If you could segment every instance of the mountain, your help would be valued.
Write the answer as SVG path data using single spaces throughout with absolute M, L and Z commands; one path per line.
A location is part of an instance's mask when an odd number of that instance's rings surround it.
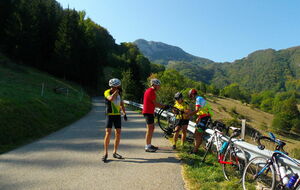
M 273 49 L 269 49 L 256 51 L 250 54 L 246 57 L 242 59 L 235 61 L 231 63 L 215 63 L 208 66 L 204 69 L 209 69 L 213 74 L 212 79 L 210 82 L 217 85 L 219 87 L 223 87 L 231 83 L 237 83 L 241 86 L 249 90 L 257 92 L 263 90 L 271 90 L 280 91 L 288 89 L 296 90 L 300 90 L 300 46 L 294 47 L 277 51 Z
M 205 64 L 214 63 L 211 60 L 195 56 L 188 53 L 182 50 L 181 48 L 163 43 L 161 42 L 147 41 L 143 39 L 139 39 L 133 42 L 133 43 L 137 45 L 140 51 L 151 61 L 155 63 L 166 65 L 171 61 L 180 62 L 195 62 L 201 64 Z
M 174 69 L 178 71 L 183 75 L 194 80 L 216 85 L 219 88 L 223 88 L 232 83 L 237 83 L 242 87 L 253 92 L 258 92 L 264 90 L 284 91 L 285 90 L 300 90 L 300 46 L 290 48 L 277 51 L 273 49 L 258 50 L 250 54 L 246 57 L 233 62 L 217 63 L 207 59 L 198 57 L 187 53 L 179 47 L 173 46 L 160 42 L 147 41 L 141 39 L 134 42 L 137 45 L 141 52 L 153 62 L 166 65 L 168 69 Z

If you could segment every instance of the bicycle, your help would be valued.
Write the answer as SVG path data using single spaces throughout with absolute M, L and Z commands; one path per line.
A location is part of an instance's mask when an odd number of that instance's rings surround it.
M 281 162 L 280 158 L 282 157 L 288 159 L 299 167 L 300 167 L 300 163 L 296 160 L 288 156 L 288 153 L 283 149 L 286 144 L 282 141 L 276 138 L 273 133 L 269 133 L 269 137 L 263 136 L 258 138 L 258 148 L 262 150 L 266 149 L 264 144 L 263 146 L 260 141 L 265 140 L 269 142 L 275 143 L 276 145 L 275 151 L 272 151 L 272 154 L 270 158 L 260 157 L 256 157 L 251 160 L 246 167 L 243 174 L 243 178 L 242 182 L 244 190 L 253 189 L 272 189 L 270 190 L 277 189 L 287 189 L 287 184 L 289 187 L 288 189 L 296 189 L 300 186 L 300 182 L 299 178 L 294 184 L 291 184 L 289 179 L 285 172 L 285 165 Z
M 183 118 L 183 112 L 178 109 L 178 108 L 171 106 L 168 109 L 160 108 L 157 114 L 157 122 L 159 126 L 162 130 L 164 132 L 164 136 L 167 138 L 170 138 L 174 135 L 172 134 L 178 131 L 175 129 L 177 125 L 176 121 L 176 117 L 179 116 L 179 118 Z M 192 138 L 189 134 L 186 138 L 187 141 L 192 142 L 193 142 L 193 136 Z M 165 111 L 165 115 L 166 114 L 164 117 L 166 121 L 164 122 L 161 121 L 162 116 Z M 178 130 L 180 130 L 179 128 Z
M 230 180 L 234 178 L 242 178 L 242 175 L 245 167 L 247 163 L 247 158 L 244 150 L 240 147 L 235 144 L 234 143 L 232 139 L 240 135 L 241 132 L 239 128 L 231 127 L 227 127 L 222 123 L 218 121 L 215 121 L 212 125 L 213 134 L 211 136 L 206 145 L 206 151 L 202 160 L 203 163 L 208 153 L 212 148 L 213 145 L 217 146 L 216 147 L 217 158 L 218 162 L 223 165 L 222 166 L 223 174 L 226 180 Z M 228 140 L 228 137 L 223 136 L 223 132 L 225 129 L 225 134 L 227 134 L 230 128 L 233 131 L 232 135 L 231 135 Z M 221 139 L 223 138 L 227 139 L 225 140 Z

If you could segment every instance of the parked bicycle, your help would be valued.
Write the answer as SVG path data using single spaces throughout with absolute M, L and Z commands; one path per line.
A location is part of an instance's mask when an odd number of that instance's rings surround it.
M 276 147 L 272 154 L 270 158 L 258 157 L 253 158 L 248 164 L 245 169 L 243 175 L 243 179 L 242 181 L 244 190 L 255 189 L 266 189 L 270 190 L 277 189 L 290 189 L 294 190 L 300 187 L 300 182 L 298 174 L 294 173 L 287 175 L 286 172 L 286 165 L 282 162 L 282 158 L 289 160 L 295 164 L 300 168 L 300 163 L 296 160 L 288 156 L 288 153 L 283 149 L 286 144 L 282 141 L 276 138 L 274 134 L 270 133 L 269 134 L 270 137 L 263 136 L 258 139 L 258 149 L 265 150 L 265 145 L 262 144 L 261 141 L 272 142 L 276 144 Z
M 206 144 L 206 151 L 202 160 L 203 163 L 207 155 L 212 149 L 213 145 L 215 145 L 216 149 L 217 158 L 219 163 L 222 164 L 222 168 L 225 179 L 228 180 L 235 178 L 241 179 L 245 167 L 248 161 L 244 150 L 233 142 L 233 138 L 234 138 L 240 135 L 241 131 L 239 128 L 231 127 L 226 127 L 222 122 L 216 121 L 211 125 L 212 127 L 213 133 Z M 225 136 L 224 133 L 227 134 L 230 128 L 233 131 L 230 137 Z

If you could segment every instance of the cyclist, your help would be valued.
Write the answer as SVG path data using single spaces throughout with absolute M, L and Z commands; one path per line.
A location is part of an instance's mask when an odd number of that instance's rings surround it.
M 114 78 L 110 80 L 109 79 L 109 84 L 110 88 L 104 92 L 106 107 L 106 113 L 107 117 L 106 124 L 106 131 L 104 141 L 104 151 L 105 153 L 102 159 L 105 163 L 107 161 L 108 153 L 108 148 L 110 141 L 112 126 L 114 123 L 115 131 L 115 139 L 114 146 L 113 157 L 119 159 L 123 159 L 123 157 L 117 153 L 119 142 L 120 144 L 121 126 L 121 108 L 122 110 L 124 115 L 124 119 L 126 122 L 127 118 L 126 113 L 123 101 L 121 97 L 121 82 L 118 78 Z
M 197 115 L 196 124 L 197 124 L 195 132 L 194 148 L 192 151 L 192 153 L 197 153 L 200 145 L 201 145 L 202 141 L 202 137 L 205 130 L 205 128 L 208 122 L 210 121 L 213 114 L 213 113 L 211 110 L 210 106 L 206 100 L 203 97 L 199 96 L 196 89 L 191 89 L 189 92 L 189 97 L 194 100 L 196 101 L 195 106 L 195 111 L 192 112 L 191 115 L 195 114 Z
M 175 112 L 179 110 L 181 112 L 179 113 L 177 113 L 176 119 L 175 123 L 176 123 L 175 133 L 173 139 L 173 143 L 174 143 L 172 147 L 174 149 L 176 149 L 176 143 L 178 139 L 179 133 L 182 129 L 181 145 L 183 146 L 186 139 L 187 128 L 188 126 L 190 115 L 190 110 L 188 104 L 183 100 L 183 96 L 181 92 L 177 92 L 174 96 L 175 102 L 174 107 L 178 109 L 178 110 L 174 110 Z
M 170 106 L 166 106 L 156 102 L 156 90 L 157 92 L 160 88 L 160 86 L 161 82 L 158 79 L 154 78 L 155 79 L 151 79 L 150 82 L 151 87 L 146 90 L 144 94 L 143 103 L 143 109 L 142 114 L 144 115 L 146 122 L 147 127 L 145 139 L 146 140 L 145 151 L 148 152 L 157 152 L 155 151 L 159 148 L 154 146 L 151 143 L 154 130 L 154 113 L 155 107 L 163 108 L 167 108 Z

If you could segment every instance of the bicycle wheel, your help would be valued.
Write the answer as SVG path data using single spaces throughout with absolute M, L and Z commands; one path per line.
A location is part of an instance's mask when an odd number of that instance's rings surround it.
M 167 137 L 171 137 L 174 130 L 176 126 L 175 120 L 176 122 L 176 117 L 178 114 L 176 113 L 175 112 L 173 116 L 167 116 L 167 118 L 165 118 L 161 116 L 164 111 L 172 112 L 170 111 L 180 112 L 180 110 L 176 108 L 172 108 L 172 110 L 170 110 L 160 109 L 157 115 L 157 122 L 159 126 L 164 132 L 166 136 Z
M 172 119 L 174 118 L 167 118 L 167 120 L 164 120 L 160 119 L 160 125 L 159 123 L 160 128 L 167 134 L 170 135 L 172 133 L 175 126 L 174 125 L 172 122 Z
M 264 167 L 268 164 L 268 160 L 266 158 L 260 157 L 256 157 L 249 162 L 244 171 L 242 180 L 243 188 L 245 190 L 252 190 L 260 189 L 269 190 L 273 190 L 275 186 L 275 175 L 273 165 L 271 165 L 262 173 L 258 176 L 258 174 L 262 169 Z
M 245 152 L 242 148 L 235 145 L 232 145 L 228 147 L 224 155 L 224 157 L 222 161 L 227 162 L 229 163 L 226 163 L 222 164 L 222 167 L 224 176 L 228 181 L 233 179 L 234 178 L 238 178 L 241 182 L 242 178 L 244 169 L 247 164 L 247 160 Z

